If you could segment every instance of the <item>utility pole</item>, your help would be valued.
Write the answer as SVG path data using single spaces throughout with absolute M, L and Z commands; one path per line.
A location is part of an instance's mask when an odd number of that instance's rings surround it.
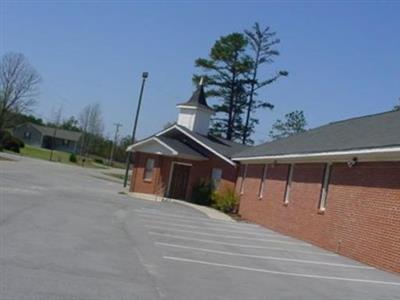
M 142 83 L 139 98 L 136 114 L 134 124 L 132 135 L 132 144 L 135 143 L 135 137 L 137 125 L 138 120 L 140 111 L 143 93 L 145 83 L 146 79 L 148 76 L 148 72 L 143 72 L 142 75 Z M 130 166 L 131 156 L 131 152 L 128 152 L 126 162 L 126 167 L 124 181 L 124 185 L 122 186 L 126 187 L 127 185 L 128 175 Z
M 57 130 L 59 125 L 60 125 L 62 114 L 62 106 L 61 104 L 58 110 L 55 114 L 55 116 L 54 121 L 55 121 L 53 133 L 51 140 L 51 150 L 49 160 L 52 161 L 53 157 L 54 147 L 55 149 Z
M 123 125 L 119 123 L 115 123 L 113 124 L 115 127 L 115 132 L 114 141 L 112 145 L 110 157 L 109 162 L 109 166 L 112 166 L 113 159 L 115 148 L 116 143 L 117 145 L 118 134 L 119 128 Z

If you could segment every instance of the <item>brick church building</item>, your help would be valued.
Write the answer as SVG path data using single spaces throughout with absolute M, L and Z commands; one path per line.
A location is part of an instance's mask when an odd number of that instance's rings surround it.
M 207 131 L 213 111 L 207 104 L 202 84 L 188 101 L 177 105 L 179 112 L 177 123 L 129 147 L 128 151 L 134 152 L 134 165 L 130 191 L 140 196 L 153 195 L 177 199 L 190 200 L 193 186 L 203 178 L 213 182 L 218 189 L 235 188 L 240 198 L 239 213 L 243 218 L 288 235 L 307 241 L 324 248 L 386 270 L 400 272 L 400 111 L 394 111 L 331 123 L 290 137 L 251 147 L 238 144 L 212 135 Z
M 128 147 L 128 151 L 134 152 L 134 165 L 130 188 L 131 192 L 135 193 L 139 196 L 154 195 L 176 199 L 190 200 L 193 187 L 203 179 L 213 182 L 215 187 L 221 191 L 228 188 L 234 189 L 237 176 L 237 164 L 231 160 L 233 155 L 249 148 L 249 147 L 214 136 L 209 133 L 210 118 L 214 112 L 207 103 L 203 87 L 201 83 L 189 100 L 177 105 L 179 112 L 177 122 L 169 127 Z

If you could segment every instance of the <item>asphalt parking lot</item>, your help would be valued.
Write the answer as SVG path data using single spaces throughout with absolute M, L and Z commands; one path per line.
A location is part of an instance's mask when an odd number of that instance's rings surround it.
M 136 199 L 118 194 L 121 184 L 98 177 L 96 171 L 28 159 L 12 162 L 0 161 L 0 300 L 19 299 L 177 299 L 400 299 L 400 275 L 382 271 L 253 224 L 229 222 L 210 219 L 202 213 L 189 207 L 174 203 L 165 202 L 161 203 Z

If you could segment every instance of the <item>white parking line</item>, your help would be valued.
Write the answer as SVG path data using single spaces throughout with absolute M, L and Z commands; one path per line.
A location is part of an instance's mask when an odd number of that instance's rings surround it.
M 245 233 L 250 232 L 250 233 L 254 232 L 258 232 L 263 231 L 261 232 L 275 233 L 275 232 L 263 227 L 261 227 L 257 225 L 254 227 L 248 228 L 250 227 L 240 226 L 243 224 L 219 224 L 207 223 L 208 219 L 205 219 L 205 223 L 202 223 L 201 226 L 216 228 L 214 227 L 216 226 L 224 228 L 237 230 Z M 150 214 L 146 212 L 142 212 L 139 214 L 137 214 L 138 217 L 143 218 L 150 218 L 154 219 L 155 218 L 160 219 L 164 221 L 172 221 L 171 217 L 163 216 L 152 214 Z M 173 218 L 173 222 L 178 222 L 184 224 L 190 224 L 199 225 L 199 222 L 186 220 L 179 220 L 175 218 Z
M 171 232 L 178 232 L 195 234 L 216 237 L 235 239 L 246 240 L 265 242 L 273 243 L 277 243 L 291 245 L 296 245 L 308 247 L 312 247 L 310 246 L 312 245 L 300 242 L 283 241 L 285 240 L 269 239 L 257 238 L 245 237 L 229 235 L 219 234 L 207 233 L 196 231 L 180 229 L 176 229 L 158 226 L 150 225 L 145 225 L 146 228 L 161 230 L 165 230 Z
M 232 252 L 222 251 L 211 249 L 192 247 L 181 245 L 167 243 L 159 242 L 155 242 L 156 245 L 191 250 L 204 252 L 211 253 L 233 256 L 253 258 L 267 260 L 285 261 L 290 262 L 309 264 L 324 265 L 331 266 L 348 268 L 365 269 L 374 269 L 373 267 L 358 265 L 334 263 L 310 260 L 295 259 L 279 257 L 254 255 L 238 253 Z
M 375 284 L 382 285 L 387 285 L 400 286 L 400 282 L 381 281 L 364 279 L 352 278 L 343 277 L 327 276 L 308 274 L 298 273 L 284 272 L 265 269 L 245 267 L 246 266 L 233 265 L 217 263 L 205 261 L 188 259 L 184 258 L 169 256 L 163 256 L 164 259 L 175 261 L 192 263 L 212 266 L 219 267 L 256 272 L 295 277 L 299 277 L 308 278 L 329 280 L 340 281 L 363 283 Z
M 287 236 L 275 234 L 255 232 L 250 231 L 234 229 L 233 230 L 227 229 L 225 229 L 215 228 L 215 226 L 211 227 L 202 226 L 190 225 L 187 224 L 167 222 L 163 220 L 154 219 L 154 217 L 150 216 L 138 216 L 140 217 L 149 220 L 153 223 L 170 226 L 188 228 L 209 230 L 221 232 L 238 233 L 238 234 L 242 233 L 247 235 L 260 236 L 269 237 L 290 238 Z M 189 222 L 189 224 L 197 224 L 199 223 L 195 223 Z M 183 221 L 178 221 L 181 222 Z
M 255 228 L 258 228 L 258 225 L 246 223 L 237 223 L 233 221 L 228 221 L 211 219 L 206 217 L 191 217 L 173 214 L 164 213 L 154 212 L 154 210 L 144 209 L 135 209 L 136 212 L 150 214 L 154 215 L 172 217 L 181 219 L 196 220 L 200 220 L 205 221 L 210 223 L 221 224 L 229 225 L 234 226 L 243 226 Z
M 192 241 L 213 244 L 231 246 L 246 248 L 260 249 L 264 249 L 284 251 L 288 252 L 308 254 L 326 256 L 337 256 L 336 254 L 313 251 L 299 250 L 290 249 L 277 247 L 264 246 L 245 244 L 240 244 L 224 242 L 212 240 L 192 238 L 188 237 L 184 237 L 175 235 L 156 232 L 150 231 L 149 234 L 159 236 L 172 238 L 176 239 Z

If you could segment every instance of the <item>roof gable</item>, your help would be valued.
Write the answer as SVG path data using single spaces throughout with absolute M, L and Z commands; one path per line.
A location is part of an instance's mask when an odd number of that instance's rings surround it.
M 249 148 L 249 146 L 244 145 L 240 144 L 217 137 L 210 135 L 204 135 L 191 131 L 184 127 L 176 124 L 175 124 L 170 127 L 156 134 L 157 137 L 162 136 L 170 137 L 174 130 L 184 134 L 186 136 L 202 147 L 214 154 L 218 156 L 230 164 L 235 165 L 231 158 L 234 154 Z

